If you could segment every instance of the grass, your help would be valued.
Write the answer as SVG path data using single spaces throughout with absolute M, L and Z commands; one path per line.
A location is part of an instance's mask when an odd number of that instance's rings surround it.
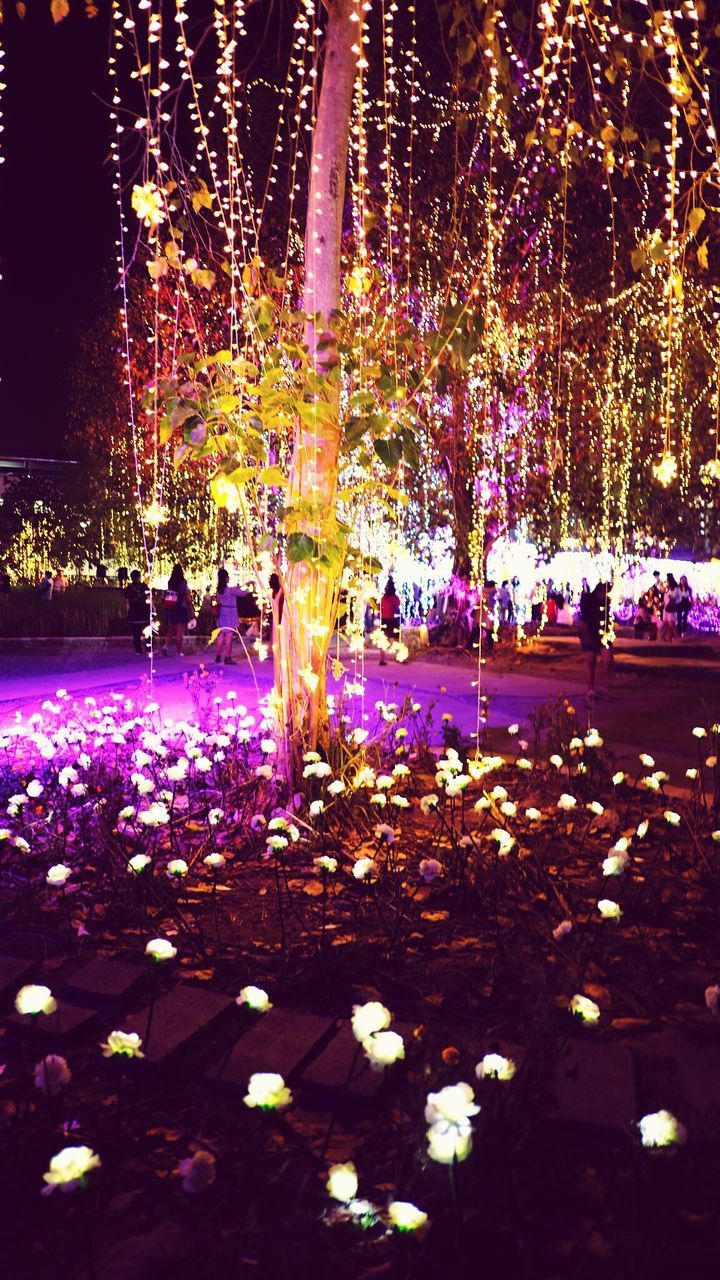
M 0 606 L 0 638 L 42 637 L 46 638 L 83 637 L 103 637 L 128 634 L 125 623 L 125 603 L 118 589 L 108 588 L 70 587 L 61 594 L 56 596 L 47 604 L 40 601 L 38 589 L 18 588 Z

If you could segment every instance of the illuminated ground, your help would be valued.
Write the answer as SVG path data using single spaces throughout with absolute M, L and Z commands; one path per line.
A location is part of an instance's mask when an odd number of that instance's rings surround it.
M 680 784 L 690 762 L 689 733 L 695 724 L 720 715 L 720 645 L 717 641 L 658 647 L 646 642 L 625 641 L 620 645 L 611 687 L 601 677 L 594 709 L 588 706 L 581 658 L 576 638 L 556 635 L 513 661 L 491 659 L 482 669 L 482 691 L 490 697 L 490 731 L 516 721 L 526 728 L 532 711 L 561 695 L 576 704 L 580 718 L 600 729 L 622 765 L 634 764 L 639 751 L 653 751 L 671 774 L 672 782 Z M 74 695 L 123 690 L 134 696 L 145 684 L 150 696 L 150 664 L 126 650 L 67 644 L 5 653 L 0 683 L 0 723 L 35 710 L 61 686 Z M 441 713 L 449 712 L 462 735 L 472 736 L 477 726 L 477 666 L 470 656 L 435 650 L 404 665 L 380 666 L 376 655 L 370 652 L 365 661 L 369 707 L 380 697 L 399 699 L 410 691 L 425 705 L 435 701 L 437 738 Z M 255 664 L 253 672 L 243 659 L 234 668 L 216 667 L 204 647 L 179 659 L 156 657 L 152 693 L 166 715 L 177 717 L 189 714 L 193 706 L 183 679 L 206 660 L 221 692 L 234 688 L 251 711 L 257 703 L 257 692 L 266 693 L 272 678 L 270 662 Z

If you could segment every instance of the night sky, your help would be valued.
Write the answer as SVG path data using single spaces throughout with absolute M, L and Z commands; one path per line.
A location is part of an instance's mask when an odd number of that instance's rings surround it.
M 4 29 L 7 89 L 3 97 L 4 130 L 0 142 L 5 162 L 0 168 L 0 429 L 0 452 L 15 455 L 62 455 L 67 408 L 67 371 L 77 359 L 80 334 L 92 323 L 105 289 L 113 280 L 117 215 L 109 153 L 108 87 L 106 77 L 109 5 L 92 21 L 79 9 L 56 27 L 52 22 L 48 0 L 30 0 L 24 23 L 8 13 Z

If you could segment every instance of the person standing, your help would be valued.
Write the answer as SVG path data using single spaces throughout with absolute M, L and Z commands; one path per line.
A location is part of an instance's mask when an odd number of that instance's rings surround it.
M 512 611 L 511 602 L 511 598 L 507 579 L 503 580 L 500 588 L 497 593 L 498 619 L 499 624 L 502 625 L 510 620 Z
M 583 591 L 580 598 L 580 615 L 579 636 L 586 667 L 588 697 L 593 698 L 596 692 L 595 684 L 598 656 L 605 654 L 606 663 L 609 671 L 612 660 L 612 646 L 608 639 L 610 632 L 610 597 L 609 584 L 599 582 L 593 590 Z
M 678 607 L 677 616 L 677 626 L 679 637 L 682 639 L 687 632 L 688 617 L 692 607 L 693 601 L 693 594 L 692 589 L 689 584 L 686 575 L 681 575 L 679 582 L 679 587 L 681 595 Z
M 9 603 L 11 591 L 11 579 L 6 564 L 0 565 L 0 605 Z
M 400 612 L 400 600 L 396 592 L 393 578 L 389 575 L 380 603 L 381 628 L 390 642 L 398 638 Z M 383 652 L 380 661 L 380 665 L 386 665 L 386 660 Z
M 57 571 L 53 580 L 53 595 L 56 596 L 61 594 L 67 589 L 67 580 L 62 569 L 60 567 Z
M 140 570 L 134 569 L 130 576 L 130 581 L 123 592 L 127 607 L 127 622 L 132 634 L 135 654 L 144 655 L 149 648 L 144 642 L 142 633 L 148 627 L 150 620 L 149 591 L 148 586 L 142 580 Z
M 175 643 L 177 656 L 182 656 L 182 650 L 184 635 L 191 613 L 191 602 L 189 588 L 181 565 L 175 564 L 169 579 L 164 601 L 166 614 L 167 631 L 161 656 L 170 657 L 170 643 Z
M 53 594 L 53 579 L 51 571 L 47 571 L 41 580 L 39 588 L 40 602 L 48 605 L 51 602 Z
M 232 654 L 233 637 L 238 629 L 238 612 L 237 601 L 241 589 L 229 585 L 229 572 L 221 567 L 218 572 L 218 577 L 215 598 L 215 625 L 218 630 L 216 641 L 216 652 L 215 663 L 219 664 L 224 661 L 225 665 L 234 665 Z
M 679 607 L 681 599 L 681 591 L 672 573 L 668 573 L 663 605 L 661 639 L 666 639 L 671 642 L 677 634 L 677 627 Z

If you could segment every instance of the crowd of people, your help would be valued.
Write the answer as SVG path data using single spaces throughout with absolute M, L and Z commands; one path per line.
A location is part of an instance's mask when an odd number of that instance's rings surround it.
M 659 572 L 655 570 L 652 582 L 638 600 L 633 625 L 636 637 L 672 641 L 676 638 L 681 639 L 687 634 L 688 620 L 693 604 L 693 591 L 684 574 L 677 581 L 671 571 L 663 581 Z
M 557 587 L 551 579 L 536 582 L 530 591 L 523 592 L 518 576 L 471 589 L 457 580 L 440 593 L 423 618 L 431 644 L 491 654 L 504 629 L 519 623 L 574 625 L 586 662 L 589 691 L 594 691 L 598 658 L 611 661 L 614 622 L 610 583 L 601 582 L 591 589 L 585 577 L 577 590 L 569 582 Z M 214 637 L 216 664 L 234 665 L 233 644 L 235 638 L 270 639 L 273 619 L 282 618 L 282 588 L 277 574 L 272 574 L 268 584 L 272 607 L 263 614 L 252 587 L 231 583 L 229 570 L 221 566 L 215 583 L 196 593 L 190 588 L 183 567 L 176 563 L 163 590 L 152 592 L 139 569 L 118 568 L 115 582 L 125 601 L 125 622 L 136 654 L 148 653 L 154 616 L 162 625 L 162 657 L 181 656 L 187 631 Z M 676 579 L 671 571 L 663 578 L 657 569 L 629 615 L 636 637 L 671 641 L 685 637 L 694 602 L 693 592 L 685 574 Z M 378 621 L 389 641 L 398 640 L 403 619 L 403 604 L 391 575 L 366 615 L 366 632 L 371 632 Z M 69 584 L 63 571 L 45 571 L 37 585 L 38 600 L 45 606 L 63 595 Z M 85 581 L 88 586 L 111 588 L 107 567 L 98 561 L 93 576 Z M 12 579 L 7 566 L 0 564 L 0 605 L 11 597 Z

